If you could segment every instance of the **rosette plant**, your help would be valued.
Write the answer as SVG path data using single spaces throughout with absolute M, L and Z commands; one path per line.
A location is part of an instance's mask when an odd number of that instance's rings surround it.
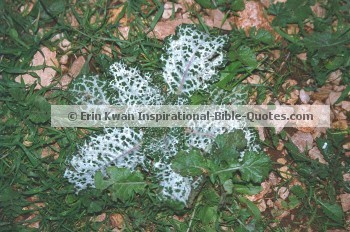
M 224 187 L 228 194 L 232 193 L 235 183 L 259 183 L 266 177 L 270 168 L 270 163 L 268 157 L 260 151 L 253 132 L 242 124 L 236 124 L 229 128 L 215 128 L 208 125 L 195 125 L 189 128 L 104 128 L 102 133 L 91 134 L 69 161 L 64 175 L 70 183 L 74 184 L 77 192 L 89 188 L 95 188 L 109 191 L 113 200 L 125 202 L 143 194 L 147 189 L 155 194 L 160 201 L 170 201 L 180 205 L 190 207 L 198 194 L 207 182 Z M 225 47 L 228 41 L 228 36 L 213 36 L 200 31 L 193 26 L 179 26 L 175 35 L 168 37 L 164 46 L 164 53 L 161 58 L 163 70 L 161 74 L 163 82 L 159 84 L 154 82 L 153 73 L 143 73 L 138 67 L 131 67 L 122 61 L 118 61 L 111 65 L 107 74 L 103 76 L 83 76 L 77 79 L 72 83 L 69 91 L 72 95 L 74 104 L 89 105 L 189 105 L 193 96 L 198 92 L 207 93 L 209 104 L 217 105 L 230 104 L 244 104 L 247 97 L 244 87 L 238 86 L 232 91 L 225 91 L 214 84 L 220 80 L 219 70 L 226 66 L 226 58 Z

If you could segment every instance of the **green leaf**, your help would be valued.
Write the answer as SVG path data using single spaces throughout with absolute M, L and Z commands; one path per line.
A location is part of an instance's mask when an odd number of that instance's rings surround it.
M 336 222 L 340 224 L 342 224 L 342 223 L 344 219 L 344 214 L 342 210 L 341 206 L 335 203 L 336 204 L 327 203 L 329 202 L 318 201 L 321 206 L 322 209 L 326 216 Z
M 196 0 L 197 3 L 204 8 L 208 8 L 212 9 L 216 7 L 215 6 L 212 1 L 213 0 Z
M 88 212 L 91 213 L 101 212 L 99 211 L 103 210 L 103 202 L 101 201 L 93 201 L 89 204 L 88 208 Z
M 304 198 L 306 194 L 305 193 L 304 189 L 299 185 L 295 185 L 290 189 L 292 193 L 300 199 Z
M 208 163 L 209 161 L 204 158 L 198 150 L 192 150 L 189 153 L 185 152 L 181 152 L 175 156 L 175 157 L 172 162 L 172 167 L 174 171 L 180 173 L 181 175 L 188 176 L 196 176 L 208 173 L 209 171 L 209 167 Z
M 8 90 L 12 98 L 16 100 L 17 101 L 25 101 L 25 99 L 27 92 L 25 90 L 25 86 L 18 83 L 15 83 L 18 85 L 11 86 L 10 85 Z
M 208 102 L 209 95 L 208 94 L 196 93 L 194 94 L 190 97 L 191 103 L 193 105 L 197 105 L 204 104 Z
M 220 80 L 216 85 L 221 88 L 227 90 L 232 90 L 233 86 L 231 88 L 230 83 L 232 86 L 232 83 L 238 73 L 243 65 L 240 61 L 235 61 L 230 64 L 230 65 L 226 67 L 224 71 L 221 72 L 221 76 Z
M 227 164 L 236 163 L 239 157 L 240 153 L 247 145 L 247 141 L 245 138 L 244 132 L 241 130 L 234 130 L 236 131 L 225 134 L 219 135 L 215 138 L 215 142 L 216 146 L 212 147 L 214 148 L 212 152 L 214 155 L 217 164 L 222 164 L 220 165 Z
M 258 65 L 258 63 L 256 59 L 256 54 L 247 46 L 243 45 L 238 48 L 237 52 L 239 56 L 239 60 L 244 64 L 248 66 L 249 66 L 250 69 L 255 69 Z
M 289 209 L 293 209 L 297 207 L 301 204 L 301 201 L 294 195 L 290 195 L 288 198 L 289 201 L 288 206 Z
M 253 38 L 263 43 L 268 44 L 272 44 L 274 42 L 274 38 L 272 34 L 268 31 L 263 29 L 259 29 Z
M 311 160 L 305 156 L 302 155 L 299 149 L 294 143 L 288 142 L 289 143 L 285 143 L 285 147 L 287 148 L 288 152 L 295 161 L 305 161 L 307 162 Z
M 240 202 L 246 205 L 248 209 L 255 218 L 256 219 L 261 219 L 261 215 L 260 211 L 256 205 L 252 202 L 246 198 L 244 197 L 239 196 L 238 198 Z
M 237 151 L 241 151 L 245 149 L 247 145 L 247 140 L 245 139 L 245 135 L 243 131 L 241 130 L 235 130 L 235 131 L 225 134 L 219 135 L 215 138 L 215 142 L 222 153 L 226 153 L 229 154 L 234 153 Z
M 317 146 L 322 154 L 324 158 L 327 162 L 332 163 L 332 160 L 335 160 L 335 151 L 333 147 L 332 141 L 330 140 L 329 135 L 328 139 L 320 138 L 316 138 L 316 142 Z M 341 141 L 340 138 L 339 141 Z
M 218 207 L 216 206 L 212 206 L 204 205 L 198 208 L 197 218 L 205 225 L 207 225 L 215 223 L 218 218 Z
M 95 185 L 97 189 L 103 190 L 109 187 L 110 192 L 111 190 L 112 199 L 115 201 L 120 200 L 124 202 L 129 200 L 133 198 L 136 193 L 141 193 L 145 190 L 146 183 L 144 180 L 143 175 L 138 171 L 132 172 L 128 169 L 124 168 L 108 167 L 107 172 L 109 178 L 104 178 L 101 172 L 97 172 L 95 176 Z
M 343 56 L 336 56 L 336 57 L 328 61 L 325 65 L 326 68 L 331 71 L 335 70 L 339 68 L 344 65 L 345 59 Z
M 97 172 L 96 172 L 95 176 L 94 179 L 95 177 L 94 183 L 95 181 L 95 186 L 97 189 L 102 190 L 106 189 L 111 185 L 113 184 L 113 180 L 109 179 L 105 179 L 101 171 Z
M 32 98 L 28 100 L 31 102 L 32 102 L 32 106 L 30 116 L 29 114 L 29 118 L 32 122 L 37 123 L 43 123 L 49 120 L 51 116 L 50 113 L 51 106 L 44 97 L 36 95 L 32 95 Z
M 243 180 L 246 181 L 255 183 L 259 183 L 265 179 L 268 175 L 269 171 L 271 168 L 271 162 L 269 158 L 269 157 L 262 153 L 260 153 L 249 151 L 244 154 L 243 160 L 241 163 L 237 163 L 231 164 L 229 168 L 224 168 L 226 169 L 219 170 L 212 174 L 220 175 L 221 173 L 239 171 L 241 174 Z
M 225 181 L 223 185 L 224 190 L 229 194 L 232 194 L 233 190 L 232 192 L 233 188 L 233 184 L 231 179 L 230 179 L 226 181 Z
M 231 4 L 231 9 L 234 11 L 241 11 L 245 9 L 245 5 L 243 0 L 234 0 Z
M 44 9 L 44 13 L 48 12 L 47 18 L 48 17 L 50 17 L 55 16 L 61 13 L 65 10 L 66 2 L 63 0 L 56 1 L 52 0 L 47 0 L 45 1 L 40 1 Z
M 250 152 L 248 152 L 244 154 L 244 155 L 242 163 L 243 163 L 239 170 L 242 175 L 242 179 L 246 181 L 251 181 L 255 183 L 259 183 L 265 179 L 268 175 L 269 171 L 271 168 L 271 162 L 269 158 L 269 157 L 262 153 Z
M 272 4 L 268 10 L 270 14 L 276 15 L 272 23 L 273 26 L 281 26 L 283 27 L 287 25 L 287 24 L 294 23 L 302 22 L 303 21 L 312 15 L 312 12 L 307 0 L 293 1 L 290 0 L 285 3 L 282 3 Z
M 233 184 L 233 188 L 235 192 L 242 194 L 249 195 L 254 195 L 259 193 L 260 191 L 261 193 L 262 187 L 260 185 L 244 184 Z
M 19 37 L 18 36 L 18 32 L 13 28 L 12 27 L 9 31 L 9 36 L 13 39 L 17 40 Z

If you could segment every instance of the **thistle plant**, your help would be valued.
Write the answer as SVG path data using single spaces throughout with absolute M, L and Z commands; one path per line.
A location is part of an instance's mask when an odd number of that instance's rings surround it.
M 188 206 L 205 180 L 208 175 L 213 182 L 217 176 L 222 184 L 231 181 L 233 173 L 240 173 L 245 181 L 259 182 L 266 176 L 269 169 L 268 157 L 257 154 L 259 149 L 252 131 L 246 128 L 240 122 L 228 128 L 215 128 L 210 125 L 201 125 L 195 124 L 189 128 L 105 128 L 102 133 L 91 135 L 71 159 L 64 175 L 76 188 L 77 192 L 90 187 L 101 189 L 109 189 L 114 200 L 126 201 L 137 193 L 141 193 L 149 183 L 158 185 L 156 192 L 159 199 L 176 201 Z M 161 58 L 163 65 L 162 75 L 166 88 L 160 88 L 152 82 L 152 73 L 142 73 L 140 69 L 128 66 L 122 61 L 117 61 L 109 67 L 108 79 L 97 76 L 83 76 L 72 83 L 70 90 L 75 104 L 147 105 L 175 104 L 179 105 L 191 103 L 191 97 L 199 91 L 208 93 L 211 104 L 219 105 L 226 104 L 245 104 L 246 96 L 243 87 L 237 87 L 231 92 L 221 90 L 213 84 L 219 80 L 219 69 L 225 66 L 225 47 L 228 40 L 227 36 L 212 36 L 202 32 L 191 26 L 180 26 L 177 30 L 175 35 L 169 37 L 165 43 L 164 54 Z

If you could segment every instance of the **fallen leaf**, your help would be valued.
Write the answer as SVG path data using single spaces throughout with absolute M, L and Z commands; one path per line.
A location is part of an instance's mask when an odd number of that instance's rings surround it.
M 180 4 L 170 2 L 166 2 L 164 5 L 164 9 L 162 17 L 164 19 L 169 19 L 172 15 L 174 11 L 174 13 L 178 12 L 179 9 L 182 9 L 182 5 Z
M 63 55 L 60 59 L 60 64 L 64 65 L 68 63 L 68 59 L 69 59 L 68 55 Z
M 310 97 L 308 93 L 303 89 L 301 89 L 299 93 L 299 97 L 301 101 L 301 102 L 306 104 L 310 101 Z
M 64 38 L 64 34 L 63 33 L 59 33 L 57 34 L 56 34 L 53 36 L 52 37 L 50 40 L 52 41 L 50 42 L 56 42 L 54 41 L 60 40 Z
M 71 27 L 75 28 L 79 27 L 79 23 L 77 19 L 76 18 L 73 13 L 67 13 L 66 18 L 67 22 Z M 78 13 L 81 14 L 80 10 L 78 8 Z
M 289 215 L 291 213 L 288 211 L 280 211 L 276 217 L 276 219 L 280 220 L 285 217 Z
M 271 172 L 269 175 L 269 180 L 268 180 L 271 185 L 274 186 L 278 185 L 280 183 L 281 179 L 281 178 L 276 175 L 275 173 Z
M 344 194 L 339 195 L 339 197 L 341 201 L 341 205 L 343 209 L 344 212 L 346 212 L 350 210 L 350 194 L 348 193 Z
M 177 0 L 178 4 L 182 5 L 183 7 L 181 8 L 187 11 L 192 10 L 192 11 L 199 12 L 201 10 L 201 6 L 198 4 L 197 4 L 195 0 Z
M 273 201 L 270 199 L 268 199 L 266 203 L 266 205 L 270 208 L 272 208 L 274 205 Z
M 327 79 L 327 82 L 329 82 L 334 85 L 337 85 L 337 87 L 340 83 L 342 74 L 341 70 L 337 69 L 339 70 L 334 71 L 330 73 Z
M 274 59 L 276 60 L 280 58 L 281 52 L 280 50 L 272 50 L 271 53 Z
M 185 12 L 187 13 L 182 14 L 182 18 L 185 19 L 190 19 L 191 17 L 191 13 L 189 12 Z
M 285 200 L 289 195 L 289 190 L 285 187 L 280 187 L 278 190 L 278 194 L 281 199 Z
M 151 37 L 155 37 L 158 39 L 163 40 L 168 36 L 174 34 L 175 32 L 176 27 L 182 24 L 193 24 L 192 20 L 188 19 L 174 19 L 176 20 L 166 21 L 161 21 L 157 23 L 153 31 L 148 34 Z
M 255 27 L 258 29 L 263 28 L 272 31 L 269 20 L 265 17 L 264 12 L 264 6 L 260 2 L 250 1 L 246 1 L 245 4 L 245 9 L 236 13 L 238 16 L 231 17 L 233 18 L 227 19 L 230 21 L 239 28 L 244 29 L 248 34 L 249 29 L 253 27 Z
M 301 53 L 297 55 L 297 58 L 301 60 L 302 61 L 306 61 L 307 59 L 307 53 Z
M 291 91 L 288 97 L 285 94 L 284 98 L 283 96 L 281 100 L 282 101 L 288 104 L 293 105 L 298 101 L 299 97 L 299 90 L 295 89 Z
M 284 94 L 284 93 L 280 95 L 279 100 L 288 104 L 293 105 L 299 100 L 299 90 L 294 88 L 291 90 L 290 90 L 292 87 L 297 85 L 299 83 L 295 80 L 289 79 L 282 84 L 283 91 L 284 90 L 289 93 L 288 95 Z
M 83 56 L 79 56 L 76 60 L 74 60 L 70 68 L 68 73 L 70 73 L 68 74 L 74 78 L 78 76 L 81 70 L 85 63 L 85 58 Z
M 322 101 L 328 98 L 329 95 L 331 91 L 329 88 L 330 87 L 323 87 L 319 89 L 318 88 L 317 92 L 313 92 L 315 93 L 310 97 L 315 100 Z
M 68 88 L 68 86 L 71 82 L 72 81 L 72 77 L 70 75 L 66 74 L 65 74 L 60 78 L 59 82 L 58 87 L 64 90 Z
M 129 26 L 126 26 L 122 27 L 118 27 L 118 30 L 120 34 L 120 37 L 118 38 L 123 39 L 127 40 L 129 35 L 130 28 Z
M 208 17 L 204 17 L 204 20 L 208 26 L 213 27 L 219 28 L 225 30 L 232 30 L 232 28 L 228 20 L 225 19 L 225 14 L 219 10 L 217 9 L 213 9 L 211 10 L 206 10 L 209 16 Z
M 289 79 L 285 81 L 282 85 L 283 90 L 286 90 L 290 88 L 291 87 L 298 85 L 298 82 L 297 81 L 292 79 Z
M 56 67 L 60 66 L 56 58 L 56 53 L 55 51 L 51 51 L 49 48 L 45 47 L 41 47 L 40 51 L 36 52 L 34 56 L 31 65 L 31 67 L 45 65 L 47 66 L 43 69 L 33 71 L 39 76 L 39 80 L 29 74 L 22 75 L 18 76 L 15 78 L 16 82 L 20 82 L 22 77 L 26 85 L 27 84 L 30 85 L 36 81 L 40 82 L 36 85 L 35 89 L 40 89 L 42 85 L 43 86 L 45 87 L 50 85 L 52 82 L 56 74 L 57 73 L 55 69 L 51 68 L 52 67 Z
M 346 142 L 348 143 L 343 144 L 343 147 L 342 145 L 343 149 L 345 149 L 350 150 L 350 142 Z
M 67 74 L 64 74 L 59 81 L 58 86 L 59 88 L 63 89 L 67 89 L 68 85 L 70 84 L 72 80 L 78 76 L 81 70 L 85 63 L 85 58 L 82 56 L 80 56 L 73 62 Z
M 105 44 L 102 48 L 101 53 L 106 55 L 112 58 L 113 56 L 111 45 L 107 44 Z
M 284 144 L 280 139 L 276 148 L 278 151 L 282 151 L 284 147 Z
M 315 127 L 297 127 L 298 130 L 306 133 L 310 133 L 314 131 L 315 129 Z
M 334 110 L 335 112 L 335 116 L 337 120 L 346 120 L 347 118 L 347 117 L 344 112 L 336 110 Z
M 54 145 L 44 147 L 41 153 L 41 158 L 45 158 L 53 155 L 55 160 L 59 157 L 59 153 L 57 151 L 61 150 L 60 149 L 59 145 L 57 143 L 53 144 Z M 53 148 L 50 147 L 52 146 Z
M 40 227 L 40 223 L 41 222 L 37 221 L 29 224 L 27 223 L 25 223 L 23 224 L 30 228 L 33 228 L 38 229 Z M 30 216 L 25 219 L 25 221 L 28 221 L 32 220 L 37 217 L 37 214 L 31 214 Z
M 342 101 L 341 104 L 341 108 L 342 108 L 347 111 L 350 111 L 350 101 Z
M 260 84 L 261 82 L 261 77 L 258 75 L 252 75 L 247 78 L 247 82 L 250 84 Z
M 263 198 L 262 200 L 260 200 L 257 206 L 260 212 L 264 212 L 266 210 L 267 206 L 265 201 L 264 200 Z
M 291 220 L 294 221 L 295 215 L 293 213 L 291 216 Z
M 286 159 L 282 158 L 278 158 L 277 161 L 278 163 L 283 165 L 287 163 Z
M 67 51 L 71 48 L 71 42 L 66 39 L 63 39 L 58 45 L 62 50 L 62 51 L 66 52 Z
M 348 128 L 348 124 L 346 120 L 338 120 L 340 121 L 333 122 L 331 126 L 331 128 L 335 129 L 346 130 Z
M 330 105 L 334 105 L 334 104 L 338 99 L 341 95 L 341 92 L 330 92 L 330 93 L 326 101 L 326 104 Z
M 19 8 L 21 9 L 19 9 L 23 16 L 27 16 L 32 10 L 34 6 L 34 3 L 30 1 L 27 2 L 23 5 Z
M 310 149 L 308 153 L 311 159 L 316 160 L 318 159 L 320 163 L 327 164 L 328 164 L 328 162 L 324 160 L 324 158 L 320 151 L 319 151 L 318 147 L 315 146 L 311 149 Z
M 103 222 L 106 218 L 106 213 L 103 213 L 97 216 L 92 218 L 92 221 L 95 222 Z
M 284 178 L 287 179 L 291 178 L 292 176 L 288 168 L 288 166 L 281 166 L 283 167 L 279 168 L 280 175 Z
M 337 92 L 341 92 L 345 90 L 347 86 L 343 85 L 334 85 L 333 88 L 334 91 Z
M 310 133 L 306 133 L 299 131 L 298 130 L 291 138 L 292 142 L 299 148 L 300 152 L 304 152 L 306 148 L 311 149 L 312 147 L 313 142 L 313 138 L 311 134 Z
M 300 30 L 298 24 L 287 24 L 287 33 L 290 35 L 294 35 L 298 34 Z
M 109 13 L 109 16 L 108 23 L 116 23 L 117 18 L 119 17 L 124 7 L 125 6 L 123 6 L 119 7 L 110 9 L 108 13 Z
M 260 0 L 260 1 L 265 8 L 268 8 L 269 7 L 271 3 L 270 0 Z
M 311 6 L 311 9 L 316 16 L 322 18 L 324 18 L 326 14 L 326 12 L 325 8 L 321 7 L 320 3 L 318 1 L 315 5 Z
M 326 128 L 316 127 L 313 132 L 312 135 L 314 139 L 320 137 L 321 135 L 326 133 Z
M 173 215 L 173 218 L 178 221 L 182 222 L 186 221 L 185 220 L 186 215 L 182 216 L 177 215 Z
M 127 14 L 121 15 L 121 14 L 125 5 L 123 5 L 123 6 L 115 8 L 110 9 L 109 12 L 109 16 L 108 23 L 113 24 L 117 23 L 122 27 L 126 27 L 130 25 L 130 21 L 131 23 L 133 21 L 135 17 L 132 15 L 131 14 L 129 18 Z M 116 21 L 119 17 L 119 21 L 118 22 Z
M 112 228 L 116 228 L 121 229 L 123 227 L 124 221 L 123 216 L 121 214 L 115 213 L 116 214 L 111 214 L 110 217 L 110 222 L 112 226 Z
M 343 174 L 343 180 L 346 181 L 350 181 L 350 173 L 347 173 Z

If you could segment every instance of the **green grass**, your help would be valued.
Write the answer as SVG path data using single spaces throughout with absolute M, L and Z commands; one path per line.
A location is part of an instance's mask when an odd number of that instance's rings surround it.
M 42 45 L 56 51 L 59 59 L 64 53 L 51 38 L 61 32 L 71 43 L 71 56 L 85 56 L 86 62 L 81 74 L 102 73 L 112 62 L 120 57 L 129 64 L 138 65 L 145 71 L 160 72 L 160 56 L 162 52 L 162 42 L 145 36 L 146 28 L 153 28 L 161 17 L 163 5 L 160 1 L 130 0 L 117 5 L 105 0 L 97 0 L 94 4 L 79 0 L 75 5 L 68 1 L 37 1 L 30 12 L 19 13 L 20 6 L 26 6 L 26 1 L 10 1 L 0 0 L 0 116 L 0 231 L 31 231 L 25 224 L 40 221 L 40 231 L 85 231 L 110 230 L 109 223 L 92 222 L 90 218 L 103 213 L 121 213 L 124 217 L 125 231 L 146 230 L 173 231 L 186 231 L 189 227 L 219 231 L 221 225 L 230 228 L 240 228 L 244 231 L 261 231 L 265 229 L 287 231 L 278 219 L 276 228 L 270 228 L 269 224 L 275 220 L 273 215 L 268 212 L 261 215 L 253 204 L 240 196 L 228 197 L 217 192 L 216 186 L 207 182 L 191 209 L 177 208 L 173 202 L 162 203 L 157 200 L 152 188 L 134 201 L 120 202 L 112 201 L 106 192 L 95 189 L 83 191 L 76 196 L 74 188 L 63 176 L 66 165 L 66 159 L 72 156 L 91 129 L 59 128 L 50 127 L 49 104 L 70 104 L 69 94 L 51 85 L 40 90 L 14 82 L 15 76 L 30 72 L 30 61 Z M 349 48 L 349 15 L 345 12 L 350 2 L 337 0 L 326 4 L 327 14 L 323 19 L 311 15 L 307 9 L 313 1 L 305 1 L 299 15 L 290 15 L 284 4 L 269 7 L 269 13 L 279 16 L 273 22 L 274 29 L 282 35 L 283 41 L 275 43 L 269 33 L 262 31 L 254 31 L 247 37 L 243 31 L 235 29 L 229 34 L 231 44 L 228 48 L 228 64 L 222 72 L 222 78 L 218 85 L 229 91 L 250 75 L 259 74 L 264 82 L 249 88 L 250 94 L 257 90 L 257 103 L 264 102 L 267 92 L 279 97 L 285 79 L 303 75 L 315 79 L 316 85 L 309 87 L 314 89 L 324 84 L 326 75 L 339 68 L 343 73 L 343 83 L 348 83 L 350 61 Z M 326 141 L 331 149 L 323 154 L 330 165 L 325 166 L 308 159 L 289 144 L 289 164 L 294 176 L 305 184 L 306 189 L 292 188 L 290 197 L 284 203 L 287 209 L 293 209 L 297 216 L 297 220 L 288 222 L 291 228 L 298 228 L 298 221 L 304 217 L 309 219 L 306 225 L 319 231 L 331 228 L 345 228 L 350 224 L 344 220 L 350 215 L 342 213 L 335 195 L 350 191 L 349 183 L 342 180 L 342 174 L 350 171 L 350 162 L 344 158 L 342 145 L 346 142 L 349 131 L 329 130 L 326 137 L 320 139 L 319 143 Z M 130 31 L 128 40 L 121 39 L 117 29 L 119 23 L 108 24 L 108 10 L 125 5 L 124 14 L 135 17 L 130 23 Z M 315 32 L 310 34 L 303 30 L 296 36 L 287 35 L 284 31 L 287 23 L 297 23 L 302 29 L 307 20 L 314 20 Z M 278 139 L 288 142 L 284 134 L 278 135 L 268 129 L 270 136 L 265 145 L 276 149 Z M 204 25 L 198 12 L 193 12 L 200 21 L 198 28 L 216 35 L 223 33 L 216 29 L 212 30 Z M 79 23 L 79 27 L 72 27 L 66 17 L 67 13 L 74 15 Z M 101 54 L 104 45 L 111 45 L 113 58 Z M 309 59 L 303 65 L 295 56 L 306 51 Z M 275 49 L 281 50 L 281 58 L 276 60 L 267 59 Z M 41 159 L 44 148 L 59 156 L 56 160 L 53 155 Z M 225 10 L 238 10 L 240 0 L 234 6 L 218 5 Z M 276 80 L 273 86 L 268 83 L 267 72 Z M 38 215 L 30 221 L 23 221 L 34 212 Z M 256 61 L 255 54 L 264 54 L 266 58 Z M 291 180 L 285 178 L 280 186 L 287 186 Z M 338 22 L 335 30 L 331 25 L 336 18 Z M 278 167 L 275 163 L 273 172 L 279 174 Z M 342 99 L 348 99 L 348 87 Z M 183 217 L 185 221 L 175 219 L 173 215 Z M 39 207 L 32 203 L 43 203 L 45 207 Z M 98 18 L 94 23 L 89 23 L 92 17 Z M 58 69 L 58 81 L 62 74 Z M 286 66 L 280 69 L 284 61 Z M 305 84 L 302 78 L 299 84 Z M 204 101 L 203 96 L 198 102 Z

